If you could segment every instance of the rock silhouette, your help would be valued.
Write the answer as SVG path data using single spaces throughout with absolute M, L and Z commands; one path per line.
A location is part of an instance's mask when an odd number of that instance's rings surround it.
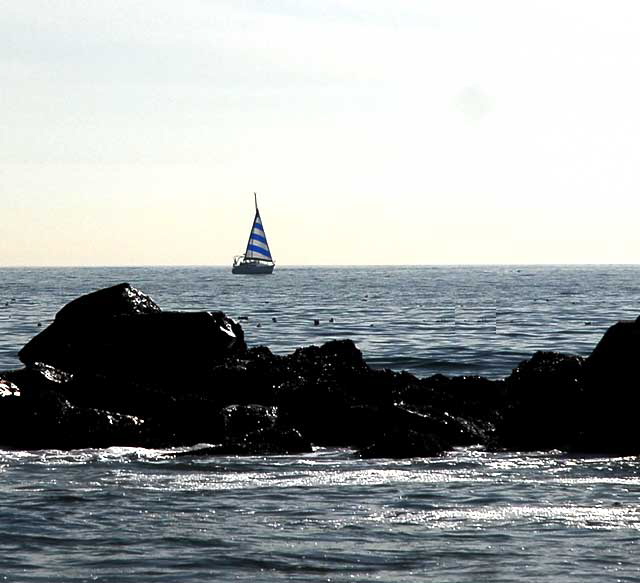
M 419 378 L 408 373 L 369 368 L 353 341 L 344 340 L 300 348 L 285 356 L 274 355 L 266 346 L 247 348 L 241 326 L 221 312 L 164 312 L 149 296 L 125 283 L 84 295 L 61 308 L 52 323 L 26 344 L 18 354 L 25 368 L 0 373 L 0 446 L 24 449 L 102 447 L 117 445 L 157 447 L 191 446 L 182 455 L 252 455 L 295 454 L 310 451 L 312 445 L 347 447 L 363 458 L 433 456 L 458 446 L 481 445 L 494 449 L 525 450 L 561 449 L 566 451 L 637 454 L 640 450 L 634 419 L 639 399 L 637 388 L 640 359 L 640 322 L 621 322 L 611 327 L 588 358 L 540 351 L 516 367 L 507 379 L 494 381 L 475 376 Z

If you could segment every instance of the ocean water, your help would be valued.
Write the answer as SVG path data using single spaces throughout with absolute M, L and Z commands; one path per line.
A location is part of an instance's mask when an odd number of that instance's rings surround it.
M 349 450 L 321 449 L 302 456 L 173 458 L 167 450 L 111 448 L 102 450 L 36 451 L 0 450 L 0 581 L 166 581 L 381 581 L 385 582 L 640 581 L 640 462 L 635 458 L 576 457 L 557 452 L 489 453 L 476 448 L 458 449 L 440 458 L 404 460 L 358 460 Z M 281 268 L 271 277 L 232 276 L 227 268 L 0 268 L 0 371 L 18 367 L 17 350 L 48 323 L 67 301 L 95 289 L 126 281 L 148 293 L 165 309 L 221 310 L 241 320 L 249 345 L 266 344 L 279 354 L 334 338 L 354 338 L 371 366 L 408 370 L 416 374 L 477 374 L 500 379 L 537 349 L 588 355 L 610 324 L 640 315 L 640 266 L 478 266 L 464 267 Z

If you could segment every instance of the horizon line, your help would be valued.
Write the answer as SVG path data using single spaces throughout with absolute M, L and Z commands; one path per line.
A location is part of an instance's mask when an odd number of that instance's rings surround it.
M 554 266 L 638 266 L 640 263 L 624 262 L 538 262 L 508 263 L 475 262 L 471 263 L 418 263 L 396 264 L 347 264 L 313 263 L 306 264 L 298 263 L 276 265 L 280 268 L 352 268 L 357 267 L 361 268 L 374 267 L 400 268 L 409 267 L 480 267 L 484 266 L 499 267 L 519 266 L 517 267 Z M 85 269 L 108 268 L 229 268 L 228 264 L 197 264 L 192 264 L 66 264 L 37 264 L 29 265 L 25 264 L 5 265 L 0 265 L 0 269 Z

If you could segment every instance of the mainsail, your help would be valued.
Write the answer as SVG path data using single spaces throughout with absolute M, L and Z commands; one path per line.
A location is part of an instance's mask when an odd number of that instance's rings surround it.
M 254 193 L 256 211 L 245 253 L 234 257 L 232 269 L 232 273 L 237 274 L 271 274 L 275 266 L 269 247 L 257 204 L 257 195 Z
M 256 204 L 256 212 L 248 243 L 245 254 L 245 260 L 254 260 L 273 261 L 270 251 L 260 215 Z

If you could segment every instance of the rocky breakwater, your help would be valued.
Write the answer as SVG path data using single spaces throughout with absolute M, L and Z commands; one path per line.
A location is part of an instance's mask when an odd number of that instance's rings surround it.
M 622 321 L 611 326 L 587 358 L 550 352 L 538 352 L 530 359 L 520 364 L 505 381 L 506 394 L 496 431 L 496 444 L 502 448 L 513 450 L 545 450 L 554 449 L 576 453 L 615 455 L 640 455 L 640 434 L 637 423 L 637 413 L 640 402 L 640 318 L 634 321 Z
M 312 445 L 350 447 L 361 457 L 408 457 L 436 455 L 457 446 L 479 445 L 515 450 L 554 449 L 590 452 L 639 453 L 640 443 L 634 430 L 640 322 L 614 325 L 588 359 L 555 353 L 537 353 L 517 367 L 506 380 L 493 381 L 480 377 L 447 377 L 439 375 L 421 379 L 405 372 L 370 369 L 352 341 L 344 340 L 299 349 L 286 356 L 275 355 L 266 347 L 247 348 L 241 327 L 221 312 L 165 312 L 148 296 L 125 283 L 84 295 L 60 309 L 52 324 L 26 344 L 18 355 L 26 367 L 0 373 L 0 446 L 25 449 L 103 447 L 117 445 L 160 447 L 205 445 L 184 455 L 257 455 L 310 452 Z

